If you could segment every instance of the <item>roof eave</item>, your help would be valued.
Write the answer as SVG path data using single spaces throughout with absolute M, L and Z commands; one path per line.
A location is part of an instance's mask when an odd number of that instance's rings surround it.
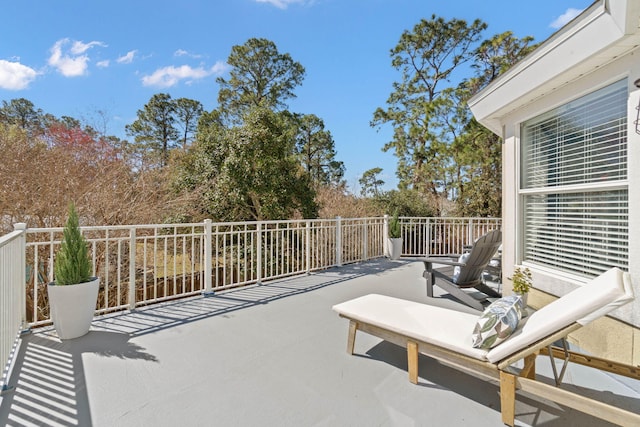
M 620 0 L 613 2 L 599 0 L 537 47 L 534 51 L 469 100 L 468 104 L 477 120 L 498 135 L 502 134 L 502 118 L 507 114 L 539 98 L 549 92 L 581 77 L 624 53 L 637 47 L 640 42 L 640 32 L 638 28 L 640 16 L 640 3 L 635 0 Z

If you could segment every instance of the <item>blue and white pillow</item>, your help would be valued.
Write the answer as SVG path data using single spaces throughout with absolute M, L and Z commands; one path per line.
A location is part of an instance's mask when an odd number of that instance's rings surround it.
M 472 347 L 486 349 L 492 348 L 509 338 L 516 329 L 522 317 L 523 303 L 520 296 L 512 295 L 499 299 L 488 306 L 479 318 L 474 328 L 472 335 Z
M 460 274 L 461 267 L 460 266 L 456 266 L 455 265 L 454 270 L 452 277 L 452 282 L 457 283 L 458 278 Z M 471 253 L 464 253 L 459 257 L 458 262 L 461 263 L 466 263 L 466 261 L 469 257 Z

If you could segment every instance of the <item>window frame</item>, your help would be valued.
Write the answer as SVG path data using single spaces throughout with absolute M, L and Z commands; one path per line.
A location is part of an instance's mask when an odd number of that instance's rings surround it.
M 517 257 L 520 264 L 551 271 L 572 277 L 593 277 L 605 269 L 602 258 L 609 258 L 604 255 L 599 257 L 594 255 L 593 238 L 589 240 L 585 237 L 585 243 L 593 243 L 587 251 L 586 262 L 593 261 L 594 268 L 578 267 L 571 268 L 567 267 L 569 257 L 558 256 L 559 261 L 555 263 L 546 263 L 531 255 L 530 246 L 539 242 L 535 241 L 542 233 L 532 236 L 528 234 L 531 226 L 527 221 L 536 216 L 527 211 L 529 201 L 536 196 L 559 195 L 558 200 L 564 197 L 585 195 L 585 201 L 590 197 L 606 196 L 618 191 L 623 199 L 616 202 L 625 207 L 618 211 L 618 222 L 627 233 L 627 238 L 620 245 L 624 247 L 624 262 L 617 261 L 610 265 L 628 269 L 629 262 L 629 242 L 628 235 L 631 219 L 629 213 L 629 141 L 628 128 L 629 116 L 627 102 L 629 97 L 628 76 L 609 82 L 598 88 L 522 121 L 516 126 L 515 133 L 518 141 L 516 153 L 517 170 L 515 175 L 517 192 L 517 213 L 519 228 L 517 235 Z M 591 113 L 584 121 L 589 122 L 599 111 L 593 103 L 607 96 L 616 94 L 616 117 L 619 122 L 617 128 L 620 135 L 615 139 L 616 143 L 613 153 L 624 152 L 619 166 L 624 173 L 614 179 L 606 179 L 563 183 L 549 182 L 534 186 L 527 184 L 527 167 L 537 165 L 524 157 L 531 141 L 526 129 L 550 119 L 562 122 L 564 114 L 568 116 L 580 108 Z M 583 135 L 582 142 L 584 149 L 602 148 L 603 142 L 602 138 L 590 138 Z M 542 173 L 543 181 L 545 174 L 556 176 L 561 168 L 555 158 Z M 612 236 L 606 232 L 606 212 L 601 214 L 602 241 L 613 241 Z M 594 166 L 588 161 L 583 161 L 584 169 L 579 171 L 583 177 L 592 177 Z M 602 203 L 612 209 L 621 208 L 611 201 Z M 561 245 L 557 245 L 552 255 L 561 254 Z M 563 144 L 556 133 L 554 137 L 558 145 Z M 572 213 L 563 211 L 558 216 L 566 216 Z M 568 163 L 567 157 L 560 160 L 560 164 Z M 542 216 L 548 220 L 550 214 L 543 212 Z M 581 133 L 590 127 L 582 127 L 578 129 Z M 562 151 L 567 147 L 559 147 L 557 151 Z M 540 206 L 553 206 L 548 202 Z M 550 146 L 543 146 L 542 150 L 547 150 Z M 548 228 L 553 229 L 552 224 L 547 224 Z M 564 233 L 556 231 L 556 236 Z M 617 104 L 624 97 L 624 102 Z M 595 252 L 603 253 L 604 249 Z

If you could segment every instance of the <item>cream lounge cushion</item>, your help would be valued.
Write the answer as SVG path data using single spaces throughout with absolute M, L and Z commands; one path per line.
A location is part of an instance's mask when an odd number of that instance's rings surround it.
M 577 322 L 584 326 L 599 317 L 603 316 L 618 307 L 634 299 L 629 274 L 617 268 L 613 268 L 608 271 L 540 309 L 528 317 L 508 340 L 490 350 L 486 357 L 490 362 L 495 363 L 558 330 Z
M 487 350 L 481 349 L 476 349 L 471 346 L 471 335 L 478 318 L 477 314 L 466 313 L 444 308 L 377 294 L 369 294 L 334 306 L 333 310 L 346 317 L 354 320 L 380 327 L 399 334 L 437 345 L 462 354 L 482 360 L 486 359 Z
M 383 329 L 426 342 L 481 360 L 488 360 L 495 363 L 547 336 L 575 322 L 585 324 L 632 300 L 633 295 L 628 274 L 614 268 L 539 310 L 525 319 L 511 337 L 489 351 L 472 347 L 472 332 L 479 315 L 460 312 L 453 310 L 381 295 L 372 294 L 357 298 L 334 306 L 334 310 L 345 317 L 383 328 Z

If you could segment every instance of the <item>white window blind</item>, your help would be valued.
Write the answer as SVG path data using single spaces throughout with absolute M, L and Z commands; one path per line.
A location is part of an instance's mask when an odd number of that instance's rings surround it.
M 587 277 L 592 277 L 614 266 L 627 269 L 628 263 L 627 128 L 627 82 L 622 80 L 523 123 L 521 134 L 521 190 L 524 221 L 524 260 Z

